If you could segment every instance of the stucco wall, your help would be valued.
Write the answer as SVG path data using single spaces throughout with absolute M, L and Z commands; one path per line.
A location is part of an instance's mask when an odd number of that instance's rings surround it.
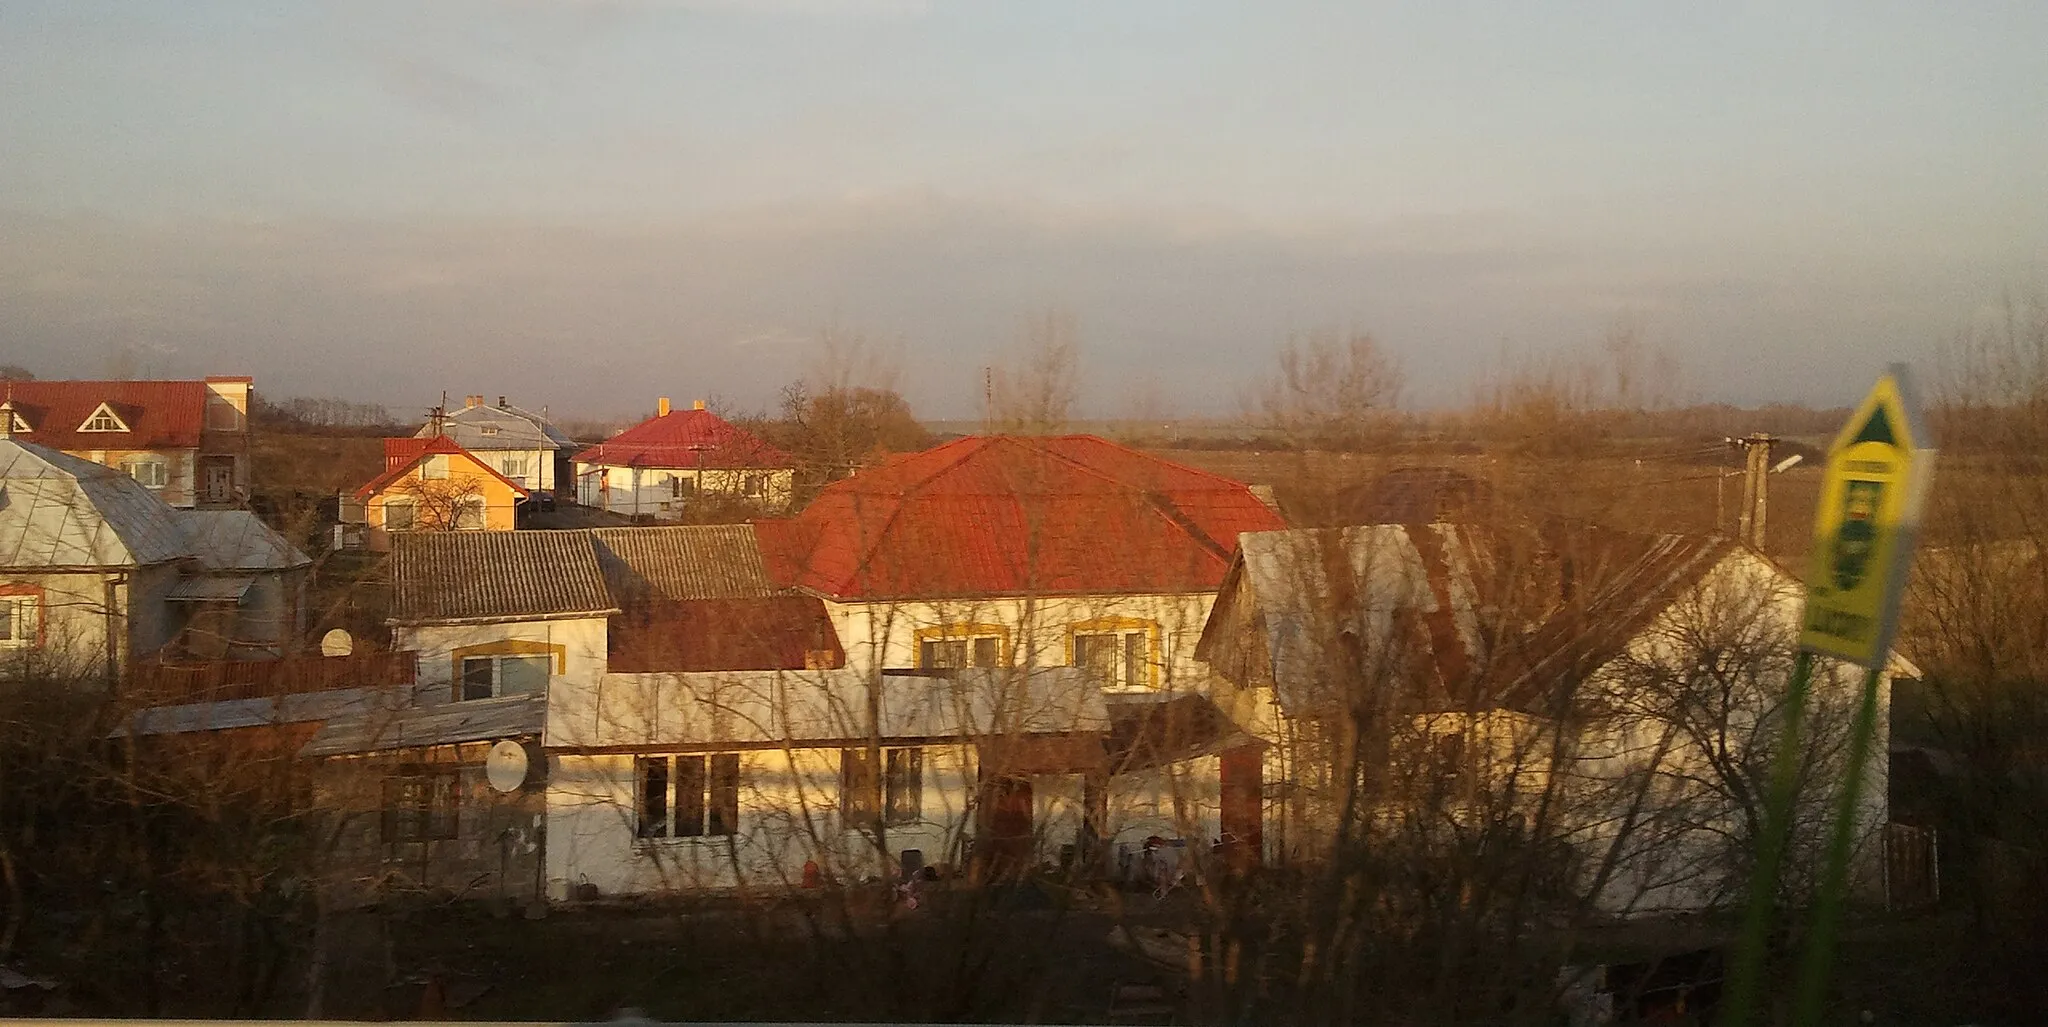
M 1156 625 L 1158 646 L 1153 655 L 1153 688 L 1208 688 L 1211 676 L 1206 665 L 1194 659 L 1195 646 L 1215 597 L 1213 592 L 1177 595 L 1093 596 L 1038 599 L 1004 598 L 934 601 L 908 600 L 868 603 L 826 602 L 826 607 L 847 655 L 847 666 L 867 672 L 882 668 L 918 667 L 920 644 L 924 637 L 963 637 L 955 632 L 983 633 L 985 629 L 1001 632 L 1009 666 L 1063 666 L 1071 664 L 1074 629 L 1123 630 L 1142 624 Z
M 550 694 L 584 691 L 593 694 L 607 666 L 607 622 L 601 617 L 462 625 L 399 626 L 395 630 L 397 648 L 415 650 L 419 655 L 417 690 L 420 702 L 428 704 L 455 701 L 461 651 L 508 641 L 548 646 L 558 657 L 549 685 Z
M 779 510 L 788 506 L 793 494 L 793 469 L 706 469 L 630 468 L 580 463 L 575 465 L 578 503 L 626 515 L 645 515 L 659 520 L 680 519 L 695 494 L 712 495 L 754 503 L 766 510 Z M 757 497 L 744 495 L 747 478 L 759 476 L 763 488 Z M 674 481 L 687 482 L 678 496 Z

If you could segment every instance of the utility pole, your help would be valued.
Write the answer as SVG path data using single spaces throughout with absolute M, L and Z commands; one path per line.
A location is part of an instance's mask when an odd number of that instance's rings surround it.
M 1744 449 L 1746 458 L 1743 493 L 1738 515 L 1738 540 L 1760 550 L 1764 547 L 1767 518 L 1768 477 L 1772 470 L 1771 455 L 1773 445 L 1780 440 L 1766 433 L 1754 433 L 1746 437 L 1725 439 L 1727 446 Z

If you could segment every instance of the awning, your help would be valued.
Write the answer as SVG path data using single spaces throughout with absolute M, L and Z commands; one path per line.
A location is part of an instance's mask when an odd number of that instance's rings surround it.
M 237 576 L 190 577 L 177 583 L 166 595 L 167 601 L 198 602 L 239 602 L 254 583 L 254 576 Z

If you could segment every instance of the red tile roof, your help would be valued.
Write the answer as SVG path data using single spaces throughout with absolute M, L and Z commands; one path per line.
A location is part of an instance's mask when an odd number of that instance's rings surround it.
M 529 492 L 465 449 L 444 434 L 431 439 L 403 438 L 385 438 L 385 446 L 387 467 L 383 473 L 357 489 L 355 495 L 359 499 L 367 499 L 399 479 L 430 455 L 459 455 L 469 459 L 485 472 L 510 487 L 520 496 L 529 496 Z
M 31 428 L 25 440 L 63 451 L 118 449 L 147 450 L 191 449 L 200 446 L 209 391 L 204 381 L 9 381 L 4 388 L 19 415 Z M 131 429 L 127 432 L 78 432 L 103 402 Z
M 639 603 L 610 619 L 608 668 L 621 673 L 828 669 L 843 666 L 845 656 L 821 601 L 812 596 L 780 595 Z
M 1282 529 L 1284 522 L 1241 483 L 1173 463 L 1090 436 L 1039 437 L 977 436 L 897 458 L 828 487 L 795 519 L 755 522 L 769 574 L 777 580 L 836 598 L 933 598 L 1037 594 L 1157 594 L 1216 590 L 1226 572 L 1240 532 Z
M 601 443 L 581 451 L 572 458 L 579 463 L 682 469 L 790 468 L 795 464 L 791 457 L 775 447 L 704 409 L 686 409 L 651 418 Z

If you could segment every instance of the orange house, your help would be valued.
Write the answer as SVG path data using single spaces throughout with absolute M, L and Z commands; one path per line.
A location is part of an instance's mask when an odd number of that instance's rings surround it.
M 373 550 L 389 550 L 391 533 L 410 531 L 510 531 L 516 527 L 516 506 L 529 498 L 528 491 L 443 434 L 432 439 L 386 438 L 386 472 L 357 489 L 343 518 L 364 524 L 364 543 Z

